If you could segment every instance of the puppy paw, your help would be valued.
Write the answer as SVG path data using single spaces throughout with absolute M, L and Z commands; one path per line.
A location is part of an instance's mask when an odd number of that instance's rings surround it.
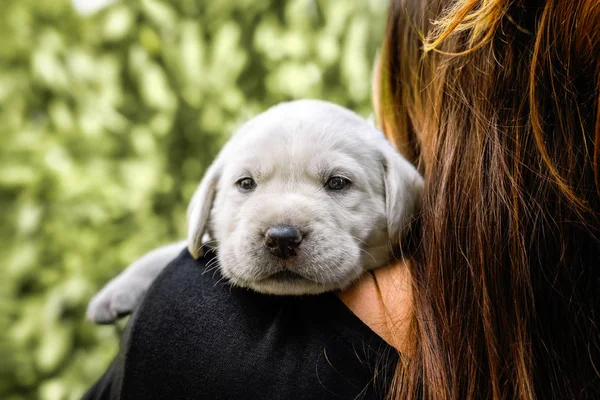
M 93 297 L 88 306 L 86 316 L 88 320 L 97 324 L 109 324 L 113 323 L 120 318 L 131 313 L 145 292 L 138 288 L 118 287 L 111 287 L 109 286 Z

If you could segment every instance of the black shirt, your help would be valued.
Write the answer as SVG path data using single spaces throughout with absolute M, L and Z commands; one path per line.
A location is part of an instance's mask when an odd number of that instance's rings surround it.
M 120 352 L 103 377 L 89 390 L 83 399 L 237 399 L 368 399 L 385 397 L 398 357 L 396 352 L 352 313 L 334 293 L 309 296 L 271 296 L 229 286 L 217 272 L 206 268 L 213 255 L 195 261 L 185 250 L 160 275 L 131 319 Z

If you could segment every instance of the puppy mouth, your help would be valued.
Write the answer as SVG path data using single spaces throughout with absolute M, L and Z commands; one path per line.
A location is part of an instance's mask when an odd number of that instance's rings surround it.
M 300 274 L 287 270 L 276 272 L 259 280 L 262 282 L 269 281 L 273 282 L 290 283 L 296 283 L 304 281 L 311 281 Z
M 347 285 L 355 276 L 346 276 L 340 279 L 335 280 L 331 279 L 327 281 L 317 280 L 311 276 L 307 276 L 303 273 L 296 272 L 294 269 L 284 268 L 276 268 L 276 272 L 268 273 L 264 273 L 259 276 L 249 277 L 244 277 L 238 276 L 230 270 L 227 275 L 230 282 L 237 286 L 249 288 L 261 293 L 279 295 L 300 295 L 317 294 L 341 288 Z

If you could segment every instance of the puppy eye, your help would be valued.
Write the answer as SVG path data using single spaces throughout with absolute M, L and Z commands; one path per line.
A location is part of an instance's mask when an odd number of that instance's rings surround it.
M 239 189 L 244 192 L 248 192 L 254 190 L 257 186 L 255 181 L 251 178 L 247 177 L 246 178 L 242 178 L 237 181 L 236 183 Z
M 326 188 L 330 190 L 339 191 L 344 189 L 348 187 L 351 183 L 349 179 L 342 177 L 338 176 L 334 176 L 334 177 L 329 178 L 327 182 L 326 183 Z

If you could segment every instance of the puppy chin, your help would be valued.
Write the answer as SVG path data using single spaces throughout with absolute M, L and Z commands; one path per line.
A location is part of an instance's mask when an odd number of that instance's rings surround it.
M 303 295 L 311 295 L 318 294 L 338 289 L 338 285 L 328 284 L 320 284 L 306 280 L 300 281 L 294 283 L 284 282 L 279 282 L 271 280 L 262 280 L 264 281 L 246 282 L 248 288 L 249 288 L 260 293 L 278 295 L 290 295 L 294 296 Z
M 284 276 L 278 273 L 273 274 L 265 278 L 261 278 L 251 279 L 239 277 L 231 274 L 224 273 L 230 284 L 235 286 L 247 288 L 263 294 L 299 296 L 297 295 L 314 295 L 336 290 L 341 290 L 351 285 L 361 274 L 363 270 L 357 269 L 347 276 L 338 280 L 327 282 L 317 282 L 299 275 L 288 271 L 284 272 Z

